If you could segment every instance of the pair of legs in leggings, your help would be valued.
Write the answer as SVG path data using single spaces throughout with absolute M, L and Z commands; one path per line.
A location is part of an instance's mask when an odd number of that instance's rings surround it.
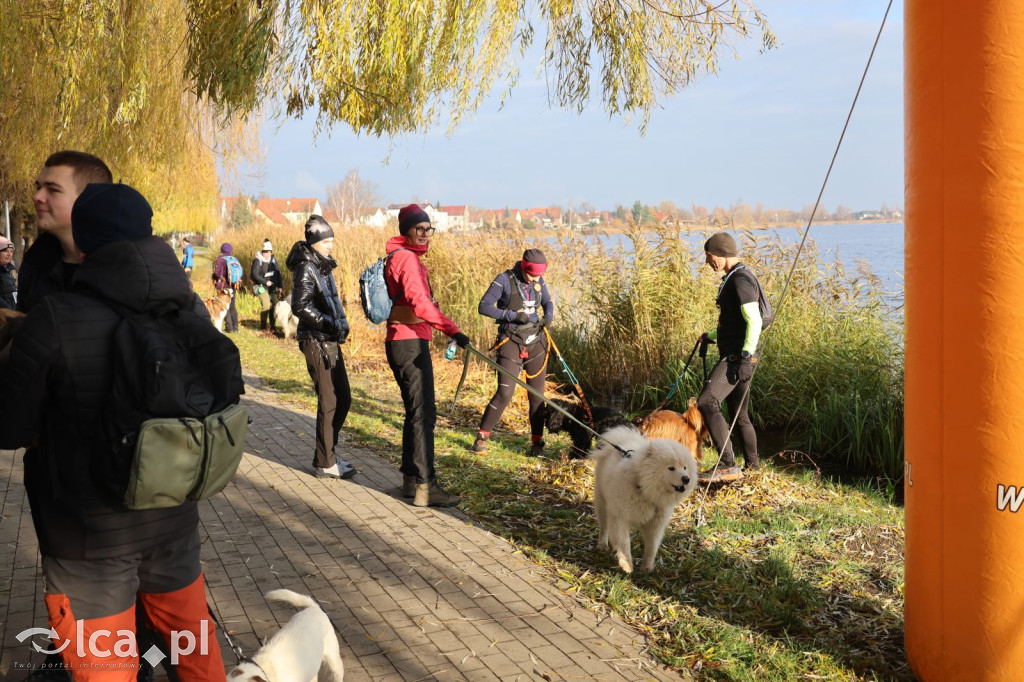
M 514 376 L 519 377 L 521 369 L 526 371 L 526 383 L 543 395 L 545 384 L 546 339 L 540 338 L 533 343 L 524 347 L 510 340 L 503 343 L 496 351 L 496 363 Z M 510 401 L 517 385 L 507 374 L 497 371 L 497 389 L 483 413 L 479 427 L 479 433 L 489 435 L 493 430 Z M 532 439 L 537 442 L 542 438 L 545 414 L 544 405 L 540 398 L 528 392 L 529 406 L 529 417 Z
M 75 682 L 135 682 L 140 657 L 148 652 L 136 649 L 134 639 L 125 635 L 135 631 L 137 602 L 143 607 L 148 625 L 162 636 L 165 649 L 175 655 L 169 663 L 183 682 L 202 682 L 225 679 L 225 672 L 211 617 L 208 610 L 199 558 L 200 544 L 199 531 L 195 529 L 183 538 L 165 542 L 151 549 L 114 558 L 73 560 L 43 556 L 42 565 L 46 580 L 46 602 L 50 626 L 58 633 L 55 643 L 67 669 L 73 672 Z
M 745 469 L 757 469 L 760 464 L 758 455 L 756 434 L 749 413 L 750 396 L 747 388 L 750 382 L 738 380 L 736 363 L 731 363 L 726 359 L 722 359 L 715 366 L 707 378 L 697 403 L 707 426 L 716 449 L 720 454 L 719 466 L 725 468 L 736 466 L 736 461 L 731 441 L 727 441 L 730 425 L 722 414 L 721 405 L 725 402 L 731 415 L 736 419 L 735 431 L 739 436 L 745 454 Z

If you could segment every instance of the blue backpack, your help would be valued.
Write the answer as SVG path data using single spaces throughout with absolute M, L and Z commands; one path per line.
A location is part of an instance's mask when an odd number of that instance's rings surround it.
M 233 288 L 238 288 L 238 286 L 241 282 L 243 277 L 243 269 L 239 261 L 233 256 L 225 256 L 225 261 L 227 266 L 228 278 L 229 282 Z
M 365 268 L 362 272 L 359 279 L 359 286 L 362 309 L 368 321 L 375 325 L 383 323 L 388 319 L 393 306 L 393 302 L 388 292 L 385 280 L 384 273 L 387 262 L 393 254 L 402 249 L 396 250 Z

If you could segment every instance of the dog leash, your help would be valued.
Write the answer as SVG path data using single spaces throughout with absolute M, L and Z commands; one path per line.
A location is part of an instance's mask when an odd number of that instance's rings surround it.
M 515 383 L 537 397 L 548 406 L 556 410 L 572 421 L 579 425 L 597 439 L 611 445 L 625 458 L 630 458 L 634 453 L 630 450 L 626 450 L 602 436 L 593 429 L 574 417 L 570 413 L 547 398 L 543 394 L 527 384 L 498 364 L 476 348 L 471 343 L 466 345 L 465 363 L 468 368 L 469 352 L 473 353 L 488 365 L 512 379 Z
M 239 664 L 246 662 L 250 662 L 259 667 L 253 660 L 245 656 L 241 647 L 235 644 L 228 633 L 228 631 L 219 621 L 216 616 L 212 607 L 207 601 L 208 612 L 213 622 L 222 632 L 230 648 L 235 655 Z
M 653 410 L 652 413 L 660 410 L 666 407 L 666 406 L 674 395 L 679 385 L 685 376 L 693 359 L 700 347 L 702 358 L 706 358 L 707 343 L 705 343 L 703 337 L 698 339 L 691 352 L 687 360 L 681 373 L 660 405 Z M 705 360 L 705 380 L 706 378 L 706 362 Z
M 583 392 L 578 379 L 568 366 L 548 329 L 544 326 L 544 330 L 550 345 L 575 390 L 582 404 L 590 426 L 594 428 L 595 422 L 591 408 Z

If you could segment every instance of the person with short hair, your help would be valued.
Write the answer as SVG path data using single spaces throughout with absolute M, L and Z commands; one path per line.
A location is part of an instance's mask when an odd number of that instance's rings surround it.
M 732 236 L 725 232 L 718 232 L 708 239 L 704 247 L 706 264 L 716 273 L 724 274 L 715 302 L 720 311 L 716 330 L 701 335 L 701 342 L 716 342 L 721 358 L 709 374 L 697 402 L 720 458 L 716 467 L 700 474 L 701 481 L 727 482 L 743 478 L 743 471 L 737 466 L 732 444 L 728 439 L 729 425 L 722 413 L 721 406 L 724 400 L 735 421 L 735 428 L 743 448 L 747 473 L 760 467 L 756 435 L 749 413 L 750 400 L 749 385 L 758 357 L 757 349 L 762 327 L 762 320 L 758 303 L 759 285 L 753 272 L 740 262 L 737 244 Z
M 261 250 L 255 254 L 250 271 L 250 279 L 253 285 L 254 294 L 258 297 L 261 305 L 260 322 L 260 330 L 268 330 L 273 332 L 276 326 L 275 311 L 283 281 L 277 261 L 273 254 L 273 247 L 270 239 L 265 239 L 262 244 Z
M 7 237 L 0 236 L 0 308 L 12 310 L 16 309 L 17 297 L 17 270 L 13 263 L 14 245 Z
M 192 274 L 194 267 L 194 249 L 191 243 L 190 237 L 186 235 L 182 238 L 183 248 L 182 246 L 183 256 L 181 264 L 185 272 L 191 281 Z
M 331 254 L 334 243 L 333 229 L 321 215 L 310 215 L 305 225 L 304 239 L 294 244 L 286 259 L 286 265 L 293 273 L 292 310 L 299 320 L 296 335 L 317 395 L 316 440 L 313 462 L 314 475 L 319 478 L 350 478 L 358 472 L 351 463 L 340 457 L 336 451 L 340 430 L 344 425 L 352 403 L 350 385 L 341 349 L 349 334 L 349 324 L 339 296 L 333 273 L 338 264 Z
M 110 169 L 100 158 L 84 152 L 65 150 L 49 155 L 35 183 L 36 189 L 33 199 L 36 211 L 36 222 L 39 236 L 23 256 L 19 276 L 18 310 L 26 313 L 31 311 L 39 301 L 51 293 L 68 290 L 75 272 L 83 258 L 72 237 L 71 212 L 73 204 L 88 183 L 110 183 L 113 179 Z
M 217 292 L 229 291 L 231 295 L 227 313 L 224 321 L 225 333 L 238 333 L 239 323 L 235 300 L 242 281 L 234 283 L 230 281 L 229 261 L 238 262 L 233 255 L 233 245 L 225 241 L 220 248 L 220 253 L 215 262 L 212 274 L 212 279 Z
M 535 248 L 525 249 L 521 260 L 494 279 L 479 302 L 478 313 L 494 319 L 497 324 L 497 337 L 494 345 L 495 361 L 510 374 L 497 372 L 497 390 L 483 412 L 472 451 L 481 454 L 486 452 L 487 440 L 513 396 L 516 385 L 508 375 L 517 376 L 525 370 L 527 384 L 544 395 L 548 345 L 545 329 L 553 319 L 554 303 L 543 277 L 547 269 L 547 261 L 542 251 Z M 545 408 L 541 398 L 528 392 L 531 444 L 527 456 L 538 456 L 544 453 L 543 433 L 545 417 Z
M 402 444 L 403 497 L 412 498 L 415 506 L 456 506 L 460 501 L 459 497 L 447 493 L 437 481 L 434 463 L 434 432 L 436 420 L 436 408 L 433 370 L 430 347 L 434 329 L 439 329 L 464 349 L 469 343 L 469 338 L 442 312 L 433 297 L 427 269 L 420 260 L 428 252 L 430 239 L 435 230 L 431 225 L 429 216 L 418 204 L 409 204 L 399 211 L 399 235 L 390 238 L 385 247 L 389 256 L 384 271 L 385 280 L 393 305 L 387 324 L 385 343 L 386 356 L 401 393 L 405 410 Z
M 50 292 L 33 307 L 14 338 L 0 403 L 0 449 L 14 449 L 38 443 L 24 455 L 24 484 L 39 545 L 46 588 L 45 604 L 61 657 L 77 682 L 135 681 L 142 651 L 128 651 L 113 659 L 124 631 L 135 633 L 137 600 L 166 644 L 174 632 L 188 632 L 208 645 L 179 658 L 175 670 L 181 680 L 225 680 L 225 671 L 206 601 L 200 555 L 199 515 L 196 501 L 161 509 L 131 510 L 107 492 L 106 465 L 112 455 L 104 431 L 104 408 L 113 385 L 115 332 L 122 319 L 121 308 L 141 312 L 187 307 L 206 317 L 202 301 L 194 294 L 173 250 L 163 239 L 152 235 L 152 210 L 143 196 L 126 184 L 94 183 L 86 185 L 69 211 L 75 250 L 83 256 L 69 291 Z

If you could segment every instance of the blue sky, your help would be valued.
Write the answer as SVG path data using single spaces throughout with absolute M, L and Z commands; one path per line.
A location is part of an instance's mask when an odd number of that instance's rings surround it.
M 796 209 L 814 203 L 888 0 L 762 0 L 758 5 L 767 15 L 780 43 L 775 50 L 758 55 L 756 40 L 737 45 L 740 59 L 725 55 L 718 77 L 704 77 L 654 110 L 645 136 L 641 136 L 635 123 L 607 117 L 596 101 L 582 116 L 548 107 L 544 80 L 536 76 L 537 60 L 523 62 L 520 83 L 502 109 L 496 96 L 489 99 L 450 136 L 439 130 L 392 140 L 388 163 L 389 141 L 337 129 L 314 140 L 312 119 L 270 123 L 264 129 L 265 161 L 257 172 L 243 176 L 224 192 L 326 198 L 326 187 L 357 167 L 362 177 L 378 184 L 384 204 L 417 199 L 492 208 L 590 203 L 599 208 L 672 200 L 678 205 L 728 206 L 738 201 Z M 840 203 L 855 210 L 903 205 L 903 1 L 895 2 L 823 201 L 831 211 Z

